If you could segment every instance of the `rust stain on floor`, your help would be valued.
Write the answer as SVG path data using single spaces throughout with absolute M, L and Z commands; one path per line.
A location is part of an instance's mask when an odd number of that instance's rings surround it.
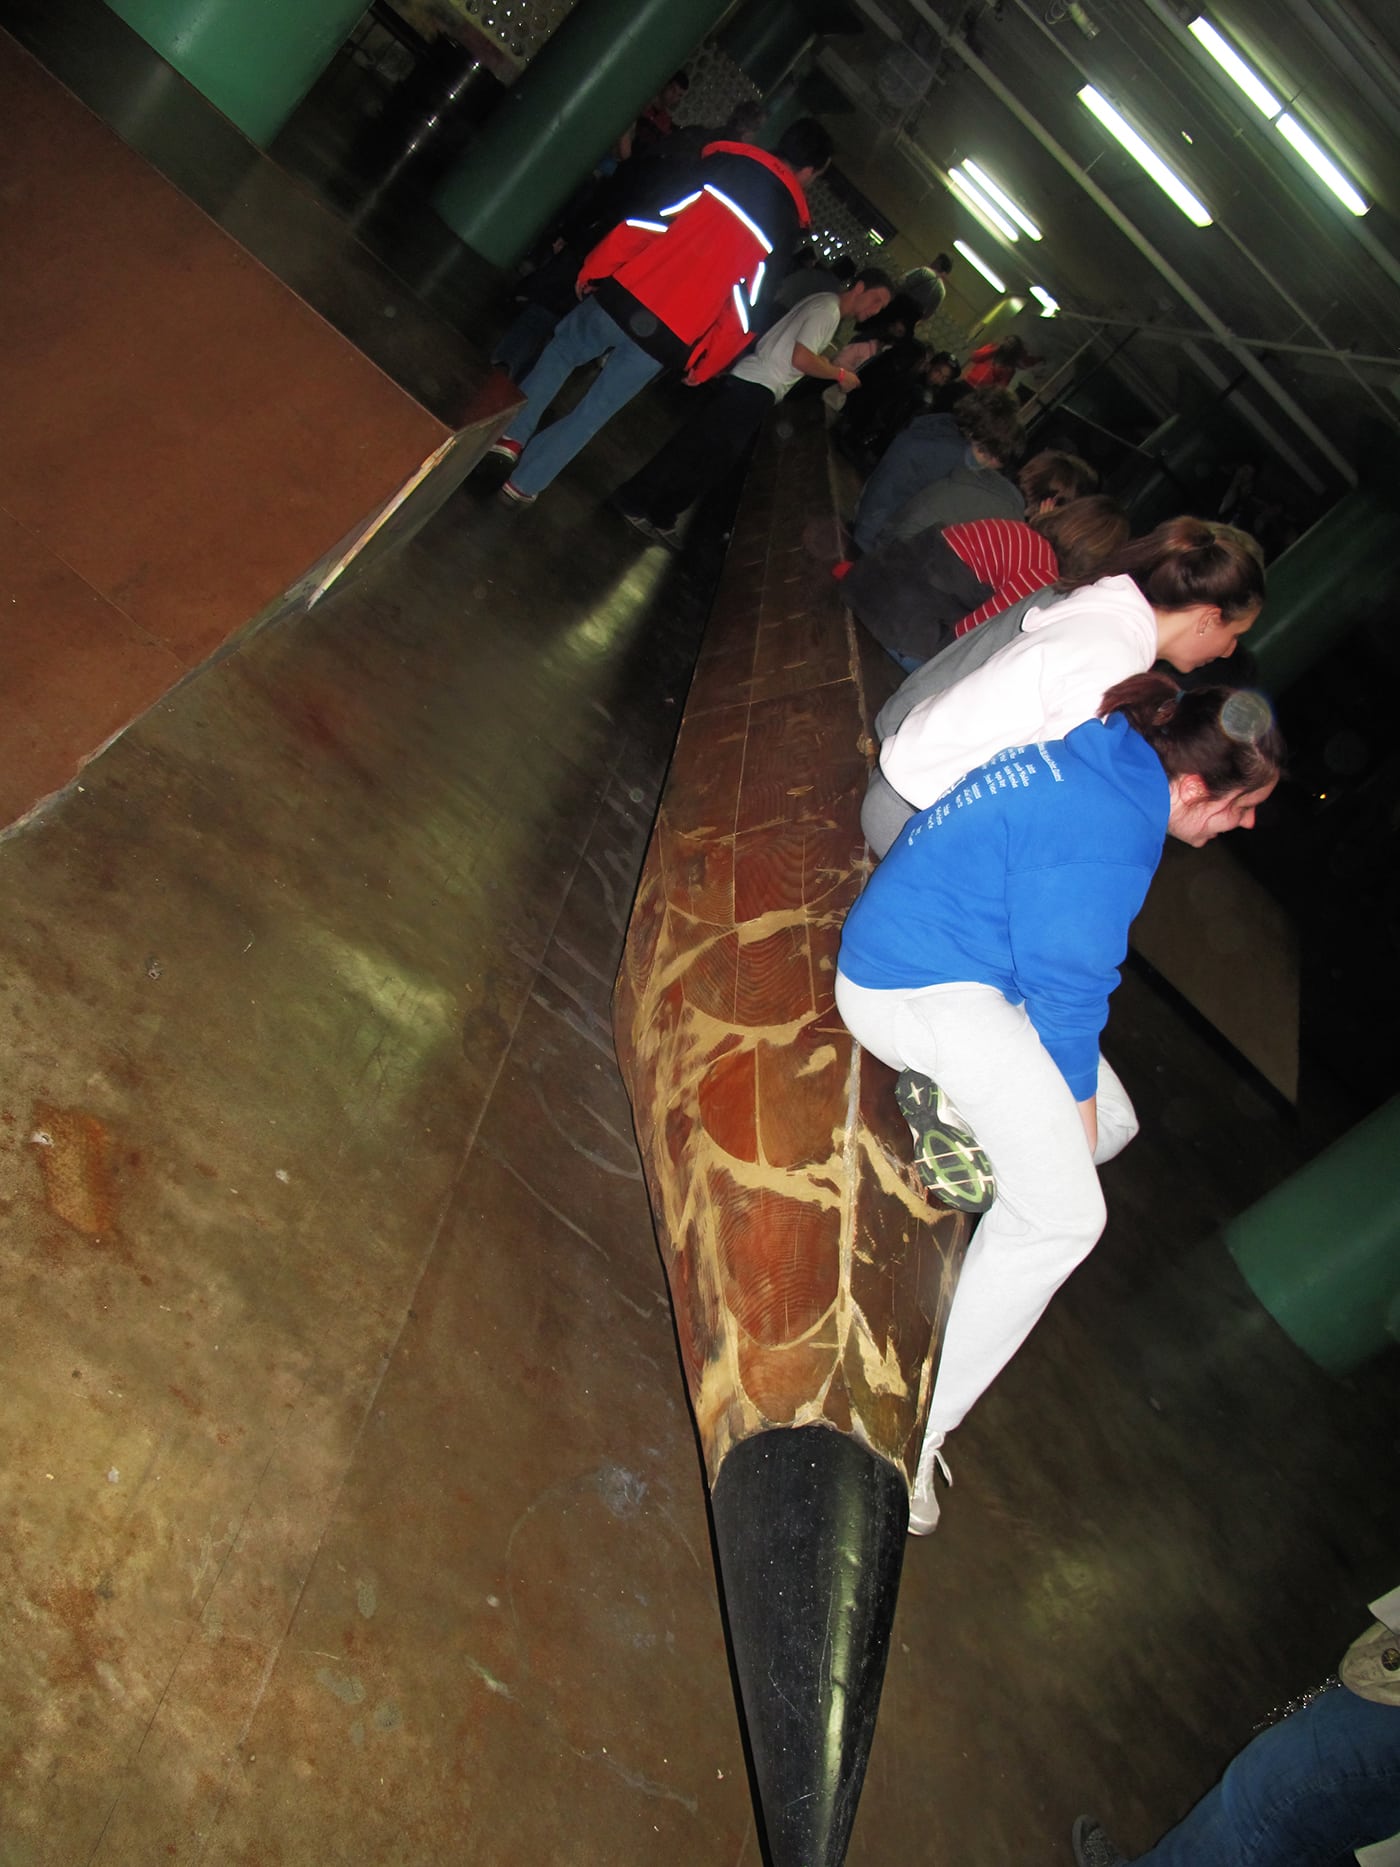
M 115 1199 L 113 1145 L 109 1133 L 97 1117 L 76 1109 L 66 1109 L 38 1101 L 34 1106 L 29 1142 L 43 1178 L 45 1201 L 49 1213 L 97 1243 L 107 1239 L 113 1228 Z

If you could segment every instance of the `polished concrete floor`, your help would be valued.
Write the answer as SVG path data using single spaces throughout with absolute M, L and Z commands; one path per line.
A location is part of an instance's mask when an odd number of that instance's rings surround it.
M 0 1639 L 0 1861 L 7 1867 L 194 1862 L 242 1867 L 567 1863 L 581 1867 L 757 1867 L 758 1854 L 708 1541 L 703 1485 L 608 1018 L 609 984 L 709 595 L 706 576 L 615 526 L 597 503 L 657 439 L 670 411 L 656 398 L 630 409 L 531 514 L 505 514 L 469 485 L 398 556 L 303 620 L 283 620 L 189 682 L 101 755 L 61 802 L 2 842 L 0 1113 L 3 1617 Z M 1254 1304 L 1217 1240 L 1220 1224 L 1290 1172 L 1305 1150 L 1296 1117 L 1139 974 L 1116 995 L 1108 1049 L 1139 1103 L 1144 1134 L 1105 1174 L 1111 1223 L 1101 1246 L 949 1449 L 956 1481 L 937 1536 L 909 1548 L 879 1731 L 849 1859 L 1020 1867 L 1066 1861 L 1071 1817 L 1090 1806 L 1134 1849 L 1182 1811 L 1269 1709 L 1326 1673 L 1395 1568 L 1396 1356 L 1341 1384 L 1315 1371 Z

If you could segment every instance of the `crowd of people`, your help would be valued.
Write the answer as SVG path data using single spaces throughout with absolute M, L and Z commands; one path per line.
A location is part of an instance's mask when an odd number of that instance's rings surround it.
M 1281 774 L 1284 753 L 1267 703 L 1245 689 L 1196 678 L 1231 655 L 1264 601 L 1263 557 L 1248 534 L 1218 519 L 1174 518 L 1139 539 L 1086 460 L 1060 450 L 1027 451 L 1013 373 L 1033 361 L 1017 337 L 982 347 L 967 362 L 926 349 L 916 328 L 946 290 L 947 256 L 896 280 L 878 268 L 800 263 L 778 276 L 811 221 L 806 192 L 832 155 L 824 126 L 802 118 L 767 151 L 727 128 L 701 144 L 699 162 L 666 162 L 660 129 L 589 194 L 614 189 L 601 237 L 575 259 L 574 298 L 520 384 L 525 403 L 495 449 L 511 464 L 501 497 L 529 505 L 609 417 L 667 366 L 711 390 L 661 450 L 611 496 L 614 509 L 648 539 L 675 542 L 681 513 L 736 465 L 772 407 L 804 380 L 840 394 L 835 437 L 866 468 L 838 575 L 846 604 L 907 676 L 876 720 L 880 743 L 861 819 L 878 867 L 845 926 L 837 980 L 837 1008 L 865 1049 L 889 1063 L 913 1140 L 913 1169 L 941 1201 L 979 1214 L 951 1310 L 913 1489 L 910 1530 L 926 1534 L 937 1521 L 945 1439 L 1025 1339 L 1057 1288 L 1096 1243 L 1106 1220 L 1097 1172 L 1136 1132 L 1132 1102 L 1098 1047 L 1129 931 L 1169 836 L 1196 846 L 1251 823 Z M 590 361 L 602 364 L 568 414 L 541 424 L 568 375 Z M 868 384 L 881 419 L 858 419 Z M 644 177 L 616 187 L 640 160 Z
M 862 824 L 876 867 L 843 927 L 835 987 L 838 1012 L 863 1048 L 888 1064 L 911 1137 L 911 1170 L 940 1202 L 977 1216 L 949 1314 L 911 1492 L 910 1533 L 926 1536 L 938 1523 L 947 1439 L 1024 1342 L 1062 1283 L 1096 1245 L 1107 1219 L 1098 1173 L 1138 1132 L 1131 1098 L 1099 1047 L 1130 932 L 1169 838 L 1196 848 L 1252 823 L 1283 775 L 1285 750 L 1268 701 L 1222 672 L 1264 603 L 1264 555 L 1227 500 L 1216 518 L 1175 517 L 1138 538 L 1088 462 L 1058 449 L 1027 453 L 1015 377 L 1037 363 L 1018 336 L 984 345 L 962 361 L 919 335 L 947 289 L 947 255 L 895 279 L 874 266 L 820 259 L 809 244 L 807 190 L 831 158 L 827 134 L 814 119 L 792 124 L 767 153 L 750 119 L 695 133 L 683 161 L 666 157 L 677 79 L 566 219 L 497 358 L 518 375 L 526 404 L 496 449 L 511 465 L 504 500 L 530 504 L 611 414 L 666 367 L 712 389 L 658 454 L 612 495 L 613 508 L 648 539 L 676 544 L 681 513 L 736 465 L 774 404 L 806 382 L 825 390 L 835 443 L 863 480 L 837 575 L 846 605 L 906 675 L 881 711 Z M 1140 1859 L 1141 1867 L 1221 1859 L 1267 1867 L 1335 1859 L 1400 1824 L 1400 1599 L 1386 1598 L 1384 1619 L 1348 1654 L 1341 1681 L 1247 1749 L 1189 1818 Z M 1078 1867 L 1127 1867 L 1100 1824 L 1081 1816 L 1071 1840 Z M 595 359 L 603 365 L 573 410 L 546 428 L 540 422 L 571 371 Z
M 941 305 L 952 261 L 943 253 L 896 279 L 842 255 L 827 263 L 811 242 L 807 191 L 831 161 L 831 138 L 817 119 L 798 119 L 767 150 L 758 143 L 762 105 L 742 103 L 722 126 L 677 128 L 670 114 L 687 87 L 679 72 L 571 200 L 519 283 L 517 314 L 493 352 L 492 361 L 520 386 L 525 406 L 492 452 L 512 466 L 500 494 L 513 507 L 532 505 L 585 443 L 649 381 L 671 369 L 691 387 L 714 386 L 671 445 L 613 501 L 618 511 L 647 536 L 678 544 L 678 516 L 739 460 L 766 412 L 804 377 L 829 390 L 836 415 L 871 376 L 883 424 L 892 434 L 911 398 L 951 385 L 959 366 L 946 352 L 935 367 L 915 331 Z M 602 366 L 579 402 L 558 420 L 543 421 L 570 376 L 593 362 Z M 861 443 L 869 452 L 875 437 L 867 427 Z

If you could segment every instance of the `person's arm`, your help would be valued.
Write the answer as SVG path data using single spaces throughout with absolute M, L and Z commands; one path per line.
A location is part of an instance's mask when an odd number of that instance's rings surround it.
M 1122 860 L 1102 859 L 1056 863 L 1011 874 L 1007 886 L 1008 931 L 1015 974 L 1030 1020 L 1074 1095 L 1091 1147 L 1097 1139 L 1096 1106 L 1099 1039 L 1107 1017 L 1109 996 L 1119 981 L 1119 968 L 1127 951 L 1128 930 L 1145 897 L 1156 864 L 1128 857 Z M 1041 756 L 1030 748 L 1028 761 Z
M 853 372 L 840 368 L 832 360 L 814 353 L 805 345 L 799 342 L 794 344 L 791 357 L 793 367 L 804 375 L 839 384 L 848 391 L 860 385 L 858 376 Z

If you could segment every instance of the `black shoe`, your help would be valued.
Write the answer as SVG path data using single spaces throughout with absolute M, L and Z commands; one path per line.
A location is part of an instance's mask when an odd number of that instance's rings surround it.
M 1126 1859 L 1110 1842 L 1101 1826 L 1093 1818 L 1082 1815 L 1074 1822 L 1071 1836 L 1076 1867 L 1127 1867 Z
M 655 526 L 645 515 L 629 511 L 621 507 L 614 507 L 618 514 L 631 528 L 650 543 L 659 542 Z

